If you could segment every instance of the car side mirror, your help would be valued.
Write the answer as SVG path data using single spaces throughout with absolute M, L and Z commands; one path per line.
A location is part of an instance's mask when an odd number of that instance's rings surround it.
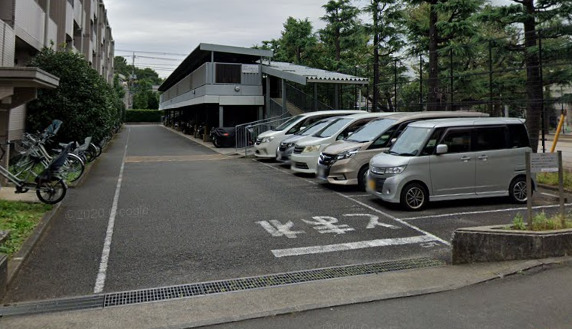
M 448 153 L 448 146 L 445 144 L 438 144 L 436 148 L 436 154 L 438 155 Z
M 394 138 L 390 140 L 390 144 L 388 145 L 392 145 L 396 142 L 397 138 Z

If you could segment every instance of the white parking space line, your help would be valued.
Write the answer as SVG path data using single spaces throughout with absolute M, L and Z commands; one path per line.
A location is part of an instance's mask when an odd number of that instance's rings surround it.
M 362 202 L 352 199 L 352 198 L 341 193 L 335 192 L 337 194 L 362 206 L 367 208 L 378 213 L 399 223 L 421 233 L 432 238 L 433 240 L 438 241 L 448 246 L 452 245 L 448 242 L 430 233 L 408 223 L 403 220 L 382 211 L 378 209 L 368 205 Z
M 118 202 L 122 183 L 126 157 L 131 128 L 129 128 L 128 131 L 127 139 L 123 156 L 119 174 L 112 206 L 108 223 L 104 245 L 102 253 L 100 265 L 94 289 L 94 293 L 97 294 L 102 292 L 105 286 L 106 274 L 111 248 L 112 238 L 114 230 L 114 225 L 118 207 Z
M 468 215 L 472 215 L 485 214 L 506 212 L 517 211 L 525 211 L 528 209 L 525 207 L 519 207 L 517 208 L 510 208 L 489 210 L 481 211 L 461 212 L 444 214 L 420 216 L 416 217 L 403 218 L 404 221 L 408 221 L 424 219 L 441 218 Z M 560 205 L 547 205 L 545 206 L 536 206 L 532 209 L 545 209 L 558 208 Z M 572 206 L 572 202 L 564 205 L 567 206 Z
M 283 249 L 271 250 L 275 257 L 279 258 L 281 257 L 296 256 L 325 253 L 340 251 L 344 251 L 369 248 L 392 246 L 423 243 L 436 241 L 435 239 L 426 235 L 421 236 L 409 237 L 404 238 L 382 239 L 366 241 L 347 243 L 334 244 L 328 245 L 303 247 Z
M 552 197 L 559 198 L 559 196 L 557 195 L 544 192 L 540 192 L 539 194 Z
M 419 228 L 404 221 L 391 215 L 371 206 L 359 201 L 355 200 L 351 197 L 338 192 L 333 192 L 336 194 L 355 203 L 359 204 L 359 205 L 378 213 L 399 223 L 431 238 L 431 241 L 437 241 L 448 246 L 452 246 L 449 242 L 438 237 L 430 233 Z M 275 167 L 262 162 L 258 162 L 268 167 L 287 174 L 292 174 L 292 173 Z M 316 185 L 317 183 L 313 181 L 309 180 L 304 180 L 311 184 Z

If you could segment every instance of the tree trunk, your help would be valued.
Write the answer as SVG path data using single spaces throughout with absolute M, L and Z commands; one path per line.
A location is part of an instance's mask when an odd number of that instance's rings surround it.
M 539 134 L 541 127 L 543 87 L 540 71 L 539 53 L 534 49 L 537 45 L 536 25 L 534 15 L 535 9 L 533 0 L 526 0 L 522 3 L 528 15 L 524 22 L 525 42 L 525 58 L 527 77 L 526 88 L 527 92 L 526 125 L 528 130 L 531 147 L 534 153 L 538 150 Z
M 373 61 L 374 59 L 373 68 L 374 72 L 373 73 L 373 87 L 372 94 L 373 92 L 372 112 L 378 112 L 378 108 L 379 90 L 378 91 L 379 83 L 379 36 L 378 27 L 379 21 L 377 8 L 374 14 L 374 20 L 373 24 L 374 34 L 374 56 Z
M 336 28 L 335 39 L 335 50 L 336 54 L 337 69 L 339 69 L 341 57 L 341 33 L 339 27 L 337 30 Z
M 438 75 L 439 71 L 438 54 L 438 33 L 437 28 L 438 16 L 434 5 L 437 4 L 437 0 L 432 0 L 430 8 L 429 47 L 429 70 L 427 104 L 427 110 L 432 111 L 439 110 L 438 96 L 439 86 L 439 80 Z

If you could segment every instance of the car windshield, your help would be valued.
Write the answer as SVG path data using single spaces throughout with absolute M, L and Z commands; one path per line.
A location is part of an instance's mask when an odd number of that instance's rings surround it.
M 420 150 L 424 144 L 428 137 L 431 132 L 430 128 L 411 127 L 407 127 L 392 146 L 389 151 L 390 154 L 402 156 L 415 156 L 419 154 Z
M 317 137 L 324 138 L 330 137 L 345 127 L 348 123 L 352 121 L 352 119 L 344 119 L 340 118 L 332 122 L 324 129 L 318 133 L 317 133 L 313 136 Z
M 295 133 L 295 135 L 308 136 L 316 133 L 322 130 L 323 128 L 328 126 L 332 121 L 331 119 L 326 119 L 317 122 L 302 130 Z
M 374 120 L 363 126 L 351 135 L 347 140 L 351 142 L 363 143 L 372 141 L 391 127 L 396 123 L 396 120 L 388 119 L 381 119 L 377 120 Z
M 273 131 L 282 131 L 289 127 L 291 125 L 296 122 L 302 117 L 300 114 L 289 119 L 285 122 L 278 126 L 279 127 L 272 128 Z

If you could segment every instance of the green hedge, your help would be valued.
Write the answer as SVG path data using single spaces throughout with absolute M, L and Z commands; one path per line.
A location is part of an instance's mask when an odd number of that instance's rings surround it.
M 126 113 L 126 122 L 160 122 L 161 118 L 162 112 L 157 110 L 127 110 Z

